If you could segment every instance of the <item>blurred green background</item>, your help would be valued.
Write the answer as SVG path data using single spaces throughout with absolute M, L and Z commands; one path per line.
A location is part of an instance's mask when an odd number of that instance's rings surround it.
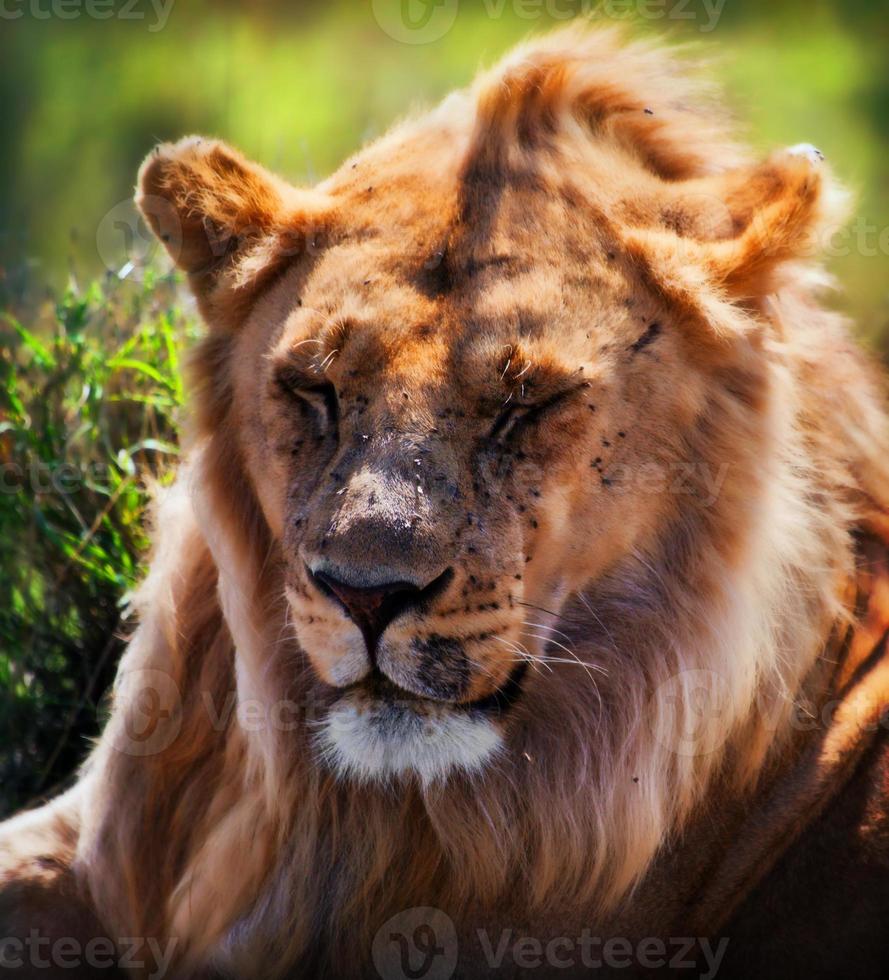
M 638 31 L 666 33 L 711 55 L 741 129 L 760 150 L 803 141 L 817 144 L 857 196 L 850 232 L 834 240 L 830 265 L 846 289 L 834 302 L 854 314 L 862 336 L 879 352 L 889 349 L 889 4 L 882 0 L 539 0 L 385 0 L 313 3 L 297 0 L 4 0 L 0 14 L 0 277 L 2 384 L 0 407 L 0 541 L 0 813 L 64 782 L 100 725 L 101 703 L 126 631 L 126 597 L 141 572 L 146 473 L 167 481 L 174 459 L 182 385 L 176 348 L 198 328 L 176 278 L 162 273 L 133 274 L 130 259 L 154 261 L 129 204 L 137 166 L 154 142 L 196 132 L 223 137 L 296 182 L 317 181 L 359 145 L 411 108 L 435 101 L 521 38 L 576 16 L 636 21 Z M 76 475 L 68 482 L 34 477 L 71 465 Z
M 100 222 L 114 206 L 129 199 L 137 166 L 154 142 L 196 131 L 225 138 L 294 181 L 312 181 L 331 171 L 344 156 L 412 106 L 436 100 L 525 35 L 561 23 L 568 14 L 590 15 L 596 0 L 375 0 L 368 2 L 133 0 L 130 14 L 99 20 L 83 15 L 70 19 L 34 16 L 60 3 L 89 4 L 93 0 L 5 0 L 5 9 L 23 13 L 17 20 L 0 19 L 0 92 L 4 109 L 0 123 L 0 253 L 7 295 L 17 298 L 26 283 L 63 284 L 70 267 L 86 278 L 124 251 L 123 235 Z M 847 285 L 848 303 L 869 336 L 884 336 L 889 322 L 889 234 L 878 239 L 889 218 L 889 2 L 879 0 L 601 0 L 599 18 L 635 19 L 642 31 L 663 31 L 713 52 L 731 104 L 755 144 L 764 148 L 803 141 L 816 143 L 858 195 L 856 218 L 866 223 L 853 239 L 839 241 L 833 267 Z M 125 0 L 107 0 L 119 12 Z

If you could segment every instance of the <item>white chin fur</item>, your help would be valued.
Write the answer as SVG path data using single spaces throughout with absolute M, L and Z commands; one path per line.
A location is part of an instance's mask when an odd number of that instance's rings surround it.
M 424 787 L 444 779 L 453 771 L 472 773 L 480 771 L 502 746 L 502 739 L 497 727 L 480 712 L 465 711 L 434 703 L 409 701 L 391 702 L 352 692 L 333 705 L 322 724 L 316 741 L 324 760 L 340 777 L 361 781 L 387 781 L 396 777 L 415 775 Z

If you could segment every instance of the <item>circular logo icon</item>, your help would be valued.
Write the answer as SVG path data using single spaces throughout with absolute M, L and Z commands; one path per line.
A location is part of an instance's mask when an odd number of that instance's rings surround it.
M 372 0 L 372 8 L 375 19 L 383 31 L 396 41 L 408 44 L 427 44 L 442 38 L 452 27 L 457 16 L 459 0 Z
M 662 745 L 678 755 L 689 757 L 709 754 L 721 747 L 728 735 L 728 727 L 723 723 L 732 702 L 727 680 L 713 670 L 689 669 L 675 674 L 659 685 L 649 702 L 649 715 L 655 736 Z
M 179 689 L 170 675 L 160 670 L 147 668 L 126 671 L 119 676 L 114 691 L 114 713 L 109 731 L 114 748 L 123 754 L 140 757 L 155 755 L 169 747 L 178 735 L 182 721 L 182 705 Z
M 127 199 L 118 203 L 105 214 L 97 227 L 96 242 L 98 255 L 106 269 L 121 277 L 141 281 L 145 266 L 162 250 L 162 246 L 145 221 L 132 200 Z M 172 205 L 164 199 L 156 196 L 147 196 L 141 204 L 163 231 L 167 248 L 175 256 L 181 247 L 181 229 L 179 220 Z
M 458 941 L 453 921 L 441 910 L 430 907 L 417 907 L 399 913 L 387 920 L 375 935 L 372 948 L 373 961 L 381 980 L 450 980 L 456 968 L 458 953 Z

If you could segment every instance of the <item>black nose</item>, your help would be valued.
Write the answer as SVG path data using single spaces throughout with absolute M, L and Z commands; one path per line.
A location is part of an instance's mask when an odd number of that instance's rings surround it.
M 442 591 L 454 574 L 449 568 L 424 587 L 406 581 L 395 581 L 369 587 L 346 582 L 324 571 L 312 572 L 309 568 L 309 575 L 321 591 L 337 600 L 362 632 L 369 654 L 373 657 L 380 637 L 388 625 L 398 616 L 407 610 L 421 608 Z

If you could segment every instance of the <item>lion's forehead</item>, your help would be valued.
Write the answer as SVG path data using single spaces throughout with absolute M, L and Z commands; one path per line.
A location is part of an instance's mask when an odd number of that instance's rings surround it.
M 633 344 L 653 304 L 647 288 L 623 261 L 603 188 L 592 194 L 578 188 L 568 175 L 517 168 L 498 171 L 496 184 L 467 165 L 466 144 L 449 148 L 431 176 L 421 164 L 430 146 L 441 148 L 441 138 L 420 132 L 403 141 L 371 148 L 372 168 L 363 155 L 348 163 L 329 185 L 339 208 L 329 236 L 302 272 L 293 310 L 277 346 L 278 354 L 299 346 L 336 381 L 338 389 L 389 403 L 404 395 L 424 402 L 467 405 L 501 397 L 501 376 L 510 369 L 541 366 L 565 372 L 583 370 L 601 377 L 614 364 L 607 352 Z
M 417 400 L 449 406 L 473 402 L 484 415 L 512 396 L 526 398 L 564 386 L 580 372 L 591 382 L 605 383 L 616 366 L 604 339 L 617 330 L 612 312 L 604 311 L 597 330 L 595 316 L 576 317 L 553 290 L 553 305 L 548 306 L 541 292 L 531 292 L 526 301 L 497 285 L 473 303 L 393 302 L 393 291 L 347 296 L 324 312 L 301 308 L 279 341 L 274 360 L 294 360 L 335 384 L 342 397 L 399 403 Z
M 357 370 L 373 374 L 389 367 L 395 373 L 420 371 L 432 383 L 439 369 L 458 380 L 498 361 L 506 347 L 520 347 L 537 360 L 563 359 L 567 365 L 591 355 L 624 331 L 632 341 L 635 318 L 627 314 L 626 299 L 633 290 L 620 273 L 590 252 L 583 267 L 564 262 L 558 250 L 533 255 L 505 241 L 500 252 L 474 259 L 444 247 L 430 250 L 426 240 L 419 243 L 352 243 L 338 246 L 322 257 L 309 276 L 278 346 L 316 343 L 319 357 L 357 358 Z

